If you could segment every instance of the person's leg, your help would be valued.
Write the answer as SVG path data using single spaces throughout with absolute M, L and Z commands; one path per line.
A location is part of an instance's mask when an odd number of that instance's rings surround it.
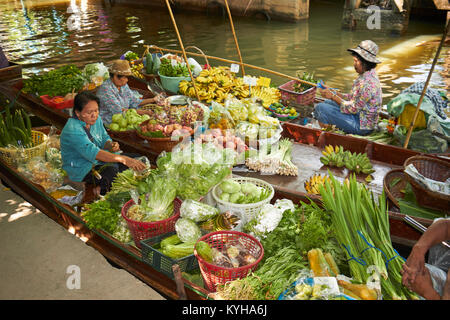
M 331 100 L 326 100 L 315 107 L 314 113 L 316 118 L 320 123 L 328 125 L 334 125 L 338 128 L 346 133 L 355 134 L 359 134 L 360 131 L 359 126 L 359 115 L 355 114 L 345 114 L 340 111 L 340 106 L 335 102 Z

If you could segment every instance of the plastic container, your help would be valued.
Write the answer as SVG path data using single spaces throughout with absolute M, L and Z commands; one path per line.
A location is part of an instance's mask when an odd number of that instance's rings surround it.
M 215 248 L 220 251 L 227 242 L 231 242 L 240 239 L 240 243 L 254 256 L 257 257 L 256 261 L 250 264 L 236 268 L 228 268 L 217 266 L 207 262 L 198 255 L 196 250 L 194 250 L 194 254 L 198 261 L 198 263 L 206 289 L 211 292 L 215 292 L 217 284 L 223 284 L 227 282 L 246 277 L 250 272 L 255 270 L 264 255 L 264 249 L 260 242 L 252 236 L 248 234 L 236 231 L 215 231 L 207 234 L 198 239 L 197 244 L 200 240 L 208 243 L 211 248 Z
M 152 222 L 142 222 L 133 220 L 127 217 L 127 213 L 128 209 L 135 203 L 132 199 L 127 202 L 122 208 L 121 212 L 122 216 L 125 220 L 131 233 L 136 246 L 141 249 L 141 240 L 143 240 L 175 231 L 175 224 L 180 216 L 180 209 L 182 201 L 177 198 L 174 201 L 174 212 L 172 216 L 166 219 L 160 221 Z
M 171 93 L 175 94 L 178 93 L 179 89 L 179 83 L 184 80 L 190 81 L 191 80 L 190 76 L 188 77 L 170 77 L 162 75 L 161 75 L 159 71 L 158 70 L 158 74 L 160 78 L 163 88 Z
M 220 184 L 216 185 L 212 190 L 212 196 L 218 207 L 220 212 L 224 212 L 229 211 L 236 213 L 240 213 L 246 222 L 250 221 L 261 209 L 264 205 L 270 202 L 274 195 L 274 189 L 271 184 L 259 179 L 248 177 L 236 177 L 231 179 L 241 184 L 247 182 L 252 183 L 259 187 L 263 188 L 270 191 L 270 193 L 268 197 L 260 202 L 247 204 L 237 204 L 224 201 L 220 199 L 221 192 L 220 188 Z
M 57 96 L 51 98 L 51 97 L 47 95 L 42 95 L 44 96 L 40 96 L 41 99 L 44 104 L 53 108 L 58 109 L 63 109 L 72 108 L 74 104 L 74 99 L 72 99 L 60 102 L 55 102 L 56 97 L 57 98 L 62 98 L 63 100 L 63 97 Z
M 177 233 L 171 232 L 166 234 L 157 236 L 152 238 L 141 241 L 142 255 L 143 261 L 151 266 L 156 270 L 165 274 L 171 278 L 174 278 L 172 267 L 174 264 L 178 264 L 181 272 L 188 272 L 193 270 L 198 269 L 198 261 L 193 254 L 177 259 L 170 258 L 162 253 L 157 249 L 155 247 L 159 242 L 165 238 Z

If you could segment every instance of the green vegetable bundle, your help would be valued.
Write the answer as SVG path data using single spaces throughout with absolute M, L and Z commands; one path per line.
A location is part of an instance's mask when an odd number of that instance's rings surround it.
M 394 249 L 390 238 L 389 221 L 386 198 L 384 192 L 375 200 L 373 193 L 364 185 L 357 182 L 355 175 L 351 176 L 348 184 L 342 184 L 330 174 L 331 183 L 327 181 L 320 189 L 324 207 L 330 214 L 332 219 L 332 225 L 338 240 L 346 254 L 352 278 L 359 283 L 366 283 L 375 276 L 379 275 L 383 297 L 387 299 L 418 299 L 416 295 L 401 284 L 401 271 L 404 261 Z M 378 270 L 370 272 L 369 266 Z
M 280 294 L 297 278 L 299 271 L 307 267 L 308 263 L 297 251 L 293 246 L 285 246 L 274 255 L 266 260 L 254 273 L 250 273 L 247 277 L 240 279 L 231 281 L 217 286 L 217 293 L 220 298 L 228 300 L 272 300 L 277 299 Z
M 184 64 L 176 63 L 178 64 L 172 65 L 172 64 L 170 59 L 163 58 L 162 60 L 161 58 L 161 63 L 159 69 L 159 73 L 164 76 L 171 77 L 188 77 L 190 76 L 188 67 Z M 192 70 L 192 65 L 191 68 Z
M 24 86 L 22 90 L 26 93 L 41 95 L 49 95 L 50 97 L 59 96 L 63 96 L 74 91 L 79 92 L 83 87 L 86 80 L 82 74 L 82 70 L 71 64 L 50 71 L 40 75 L 34 75 L 23 81 Z
M 2 117 L 0 117 L 0 147 L 8 147 L 8 146 L 29 148 L 33 146 L 31 121 L 28 115 L 25 111 L 21 109 L 17 109 L 14 114 L 11 113 L 11 109 L 15 102 L 15 100 L 5 107 L 5 115 Z

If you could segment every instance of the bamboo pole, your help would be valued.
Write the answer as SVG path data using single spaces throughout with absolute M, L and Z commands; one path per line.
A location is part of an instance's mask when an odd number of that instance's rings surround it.
M 447 35 L 449 28 L 450 22 L 447 22 L 447 24 L 442 37 L 441 41 L 439 45 L 433 61 L 428 75 L 423 89 L 414 114 L 407 135 L 404 145 L 405 150 L 406 149 L 409 143 L 410 138 L 413 130 L 414 125 L 417 119 L 419 113 L 420 107 L 424 97 L 435 66 L 437 62 L 440 52 Z
M 241 54 L 238 43 L 236 35 L 232 18 L 229 6 L 227 0 L 224 0 L 229 18 L 230 22 L 231 28 L 233 35 L 237 51 L 240 62 L 242 73 L 243 76 L 245 76 L 245 73 L 244 66 Z
M 194 77 L 191 70 L 188 60 L 183 43 L 180 35 L 178 29 L 169 1 L 170 0 L 165 0 L 173 24 L 175 29 L 180 46 L 181 47 L 183 56 L 187 66 L 196 95 L 196 96 L 199 102 L 201 100 L 199 97 L 198 91 L 196 86 Z
M 252 65 L 245 63 L 243 63 L 244 66 L 257 70 L 269 73 L 278 76 L 293 80 L 312 86 L 317 86 L 317 84 L 300 79 L 296 77 L 290 76 L 279 72 L 264 68 Z M 172 49 L 160 48 L 160 47 L 153 45 L 147 45 L 150 49 L 163 51 L 173 53 L 178 53 L 179 55 L 183 51 Z M 233 60 L 212 56 L 206 55 L 207 58 L 210 59 L 219 61 L 227 63 L 240 63 L 238 62 Z M 204 55 L 192 52 L 186 52 L 186 54 L 199 57 L 204 57 Z

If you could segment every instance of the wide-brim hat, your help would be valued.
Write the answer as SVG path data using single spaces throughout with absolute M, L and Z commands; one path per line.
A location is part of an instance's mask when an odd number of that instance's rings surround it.
M 371 62 L 377 64 L 381 63 L 382 62 L 375 57 L 378 53 L 378 47 L 373 41 L 369 40 L 364 40 L 355 48 L 347 49 L 348 51 L 357 53 L 359 55 L 365 60 L 369 62 Z
M 117 60 L 112 61 L 108 68 L 109 72 L 114 74 L 126 76 L 130 76 L 133 74 L 132 73 L 129 62 L 126 60 L 117 59 Z

